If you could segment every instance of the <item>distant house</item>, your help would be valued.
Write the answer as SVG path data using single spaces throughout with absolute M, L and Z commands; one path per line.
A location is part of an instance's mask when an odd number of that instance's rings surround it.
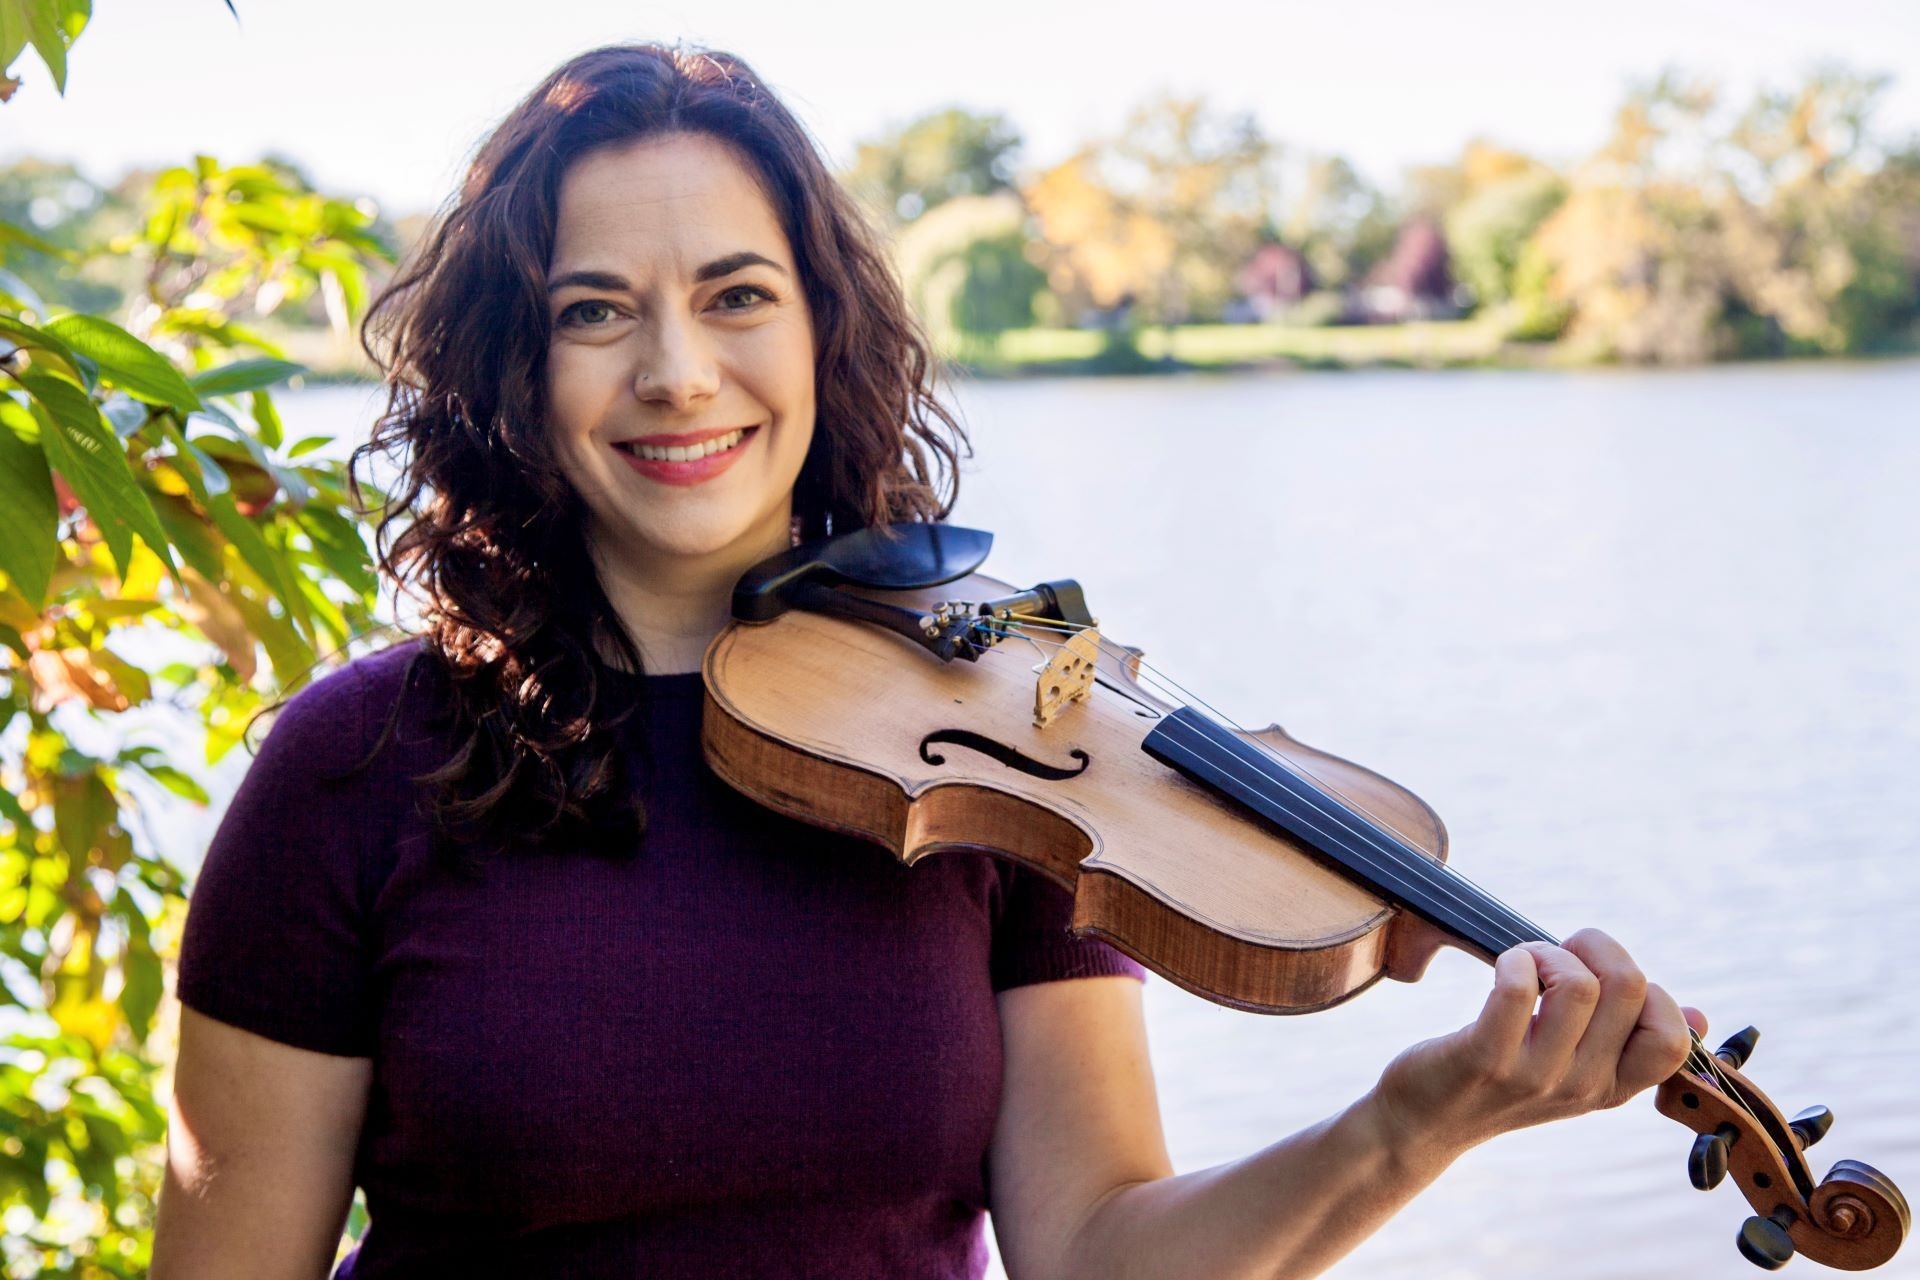
M 1298 305 L 1314 290 L 1315 284 L 1311 270 L 1304 256 L 1297 250 L 1280 243 L 1270 243 L 1261 247 L 1236 275 L 1235 284 L 1240 297 L 1228 307 L 1225 317 L 1229 322 L 1256 322 L 1268 320 Z
M 1366 274 L 1354 300 L 1358 319 L 1373 323 L 1450 318 L 1461 314 L 1444 235 L 1437 219 L 1422 215 L 1404 225 L 1388 255 Z

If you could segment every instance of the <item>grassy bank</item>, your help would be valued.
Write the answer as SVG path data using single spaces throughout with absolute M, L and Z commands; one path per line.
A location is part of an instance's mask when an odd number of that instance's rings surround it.
M 1319 369 L 1386 365 L 1430 367 L 1489 364 L 1508 360 L 1504 326 L 1489 319 L 1385 325 L 1308 327 L 1260 324 L 1216 324 L 1144 329 L 1137 337 L 1138 356 L 1149 364 L 1206 369 L 1291 365 Z M 1107 334 L 1086 330 L 1032 329 L 1006 332 L 995 342 L 971 343 L 951 354 L 983 374 L 1119 371 L 1128 363 L 1126 353 L 1109 350 Z
M 1336 368 L 1378 366 L 1444 367 L 1496 363 L 1534 363 L 1503 346 L 1501 327 L 1484 319 L 1366 326 L 1197 325 L 1146 329 L 1137 334 L 1137 351 L 1109 350 L 1106 333 L 1082 329 L 1026 329 L 961 344 L 941 354 L 982 376 L 1059 375 L 1274 367 Z M 354 340 L 339 339 L 324 329 L 287 329 L 269 334 L 289 355 L 314 371 L 309 382 L 372 381 L 378 376 Z

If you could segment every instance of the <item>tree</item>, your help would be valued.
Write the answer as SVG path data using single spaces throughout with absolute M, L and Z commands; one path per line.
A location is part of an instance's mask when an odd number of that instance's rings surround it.
M 1511 298 L 1523 250 L 1537 229 L 1568 195 L 1565 180 L 1545 166 L 1537 165 L 1507 172 L 1478 184 L 1469 184 L 1463 198 L 1445 213 L 1446 236 L 1455 272 L 1480 304 L 1501 303 Z
M 848 185 L 892 228 L 908 224 L 946 201 L 965 196 L 984 196 L 1014 186 L 1014 167 L 1022 142 L 1019 131 L 998 113 L 979 114 L 956 106 L 928 113 L 858 146 L 854 163 L 843 176 Z
M 241 742 L 252 716 L 374 625 L 378 584 L 340 463 L 324 460 L 325 435 L 287 442 L 271 392 L 303 371 L 239 318 L 283 299 L 322 294 L 345 325 L 364 302 L 367 267 L 392 255 L 369 231 L 366 210 L 312 191 L 271 164 L 225 167 L 204 156 L 158 173 L 134 202 L 135 226 L 113 242 L 63 248 L 12 222 L 0 229 L 0 439 L 0 1001 L 12 1006 L 0 1047 L 0 1235 L 9 1274 L 136 1277 L 146 1270 L 165 1119 L 154 1085 L 171 1053 L 162 997 L 185 906 L 185 877 L 155 841 L 150 815 L 172 802 L 207 803 L 195 757 L 210 766 Z M 139 289 L 123 322 L 46 302 L 14 270 L 30 252 L 78 265 L 109 255 L 137 264 Z M 0 71 L 8 71 L 24 30 L 61 84 L 67 47 L 85 21 L 86 0 L 0 0 Z M 157 732 L 198 748 L 190 754 L 147 740 Z M 30 1226 L 18 1229 L 14 1205 L 31 1210 Z
M 1697 360 L 1723 355 L 1851 351 L 1887 341 L 1913 318 L 1917 298 L 1911 251 L 1911 187 L 1872 130 L 1872 115 L 1885 80 L 1825 69 L 1788 94 L 1764 90 L 1744 112 L 1729 119 L 1717 86 L 1669 73 L 1631 93 L 1616 119 L 1614 138 L 1575 173 L 1568 200 L 1543 224 L 1530 247 L 1539 268 L 1528 272 L 1530 297 L 1567 310 L 1569 339 L 1587 354 L 1638 360 Z
M 1338 288 L 1358 280 L 1391 250 L 1400 220 L 1392 203 L 1340 156 L 1306 155 L 1295 164 L 1299 174 L 1289 186 L 1294 194 L 1285 201 L 1278 222 L 1281 240 L 1303 252 L 1317 281 L 1328 288 Z
M 963 196 L 945 202 L 912 223 L 900 237 L 896 259 L 911 302 L 936 336 L 968 357 L 979 341 L 1034 322 L 1034 297 L 1046 287 L 1046 276 L 1030 258 L 1034 245 L 1029 230 L 1030 216 L 1016 194 L 1006 190 L 987 196 Z
M 1048 275 L 1055 289 L 1107 308 L 1130 296 L 1156 321 L 1169 323 L 1220 315 L 1234 294 L 1234 277 L 1256 250 L 1275 213 L 1278 151 L 1250 114 L 1215 112 L 1203 100 L 1161 96 L 1136 106 L 1120 133 L 1086 148 L 1033 179 L 1023 192 L 1039 220 L 1048 248 Z

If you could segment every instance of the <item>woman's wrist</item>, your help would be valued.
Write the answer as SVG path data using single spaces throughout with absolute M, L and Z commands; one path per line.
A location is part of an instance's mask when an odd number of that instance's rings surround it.
M 1370 1148 L 1380 1153 L 1386 1176 L 1424 1186 L 1435 1179 L 1477 1142 L 1434 1119 L 1413 1115 L 1396 1105 L 1378 1083 L 1349 1107 L 1350 1116 L 1365 1135 Z

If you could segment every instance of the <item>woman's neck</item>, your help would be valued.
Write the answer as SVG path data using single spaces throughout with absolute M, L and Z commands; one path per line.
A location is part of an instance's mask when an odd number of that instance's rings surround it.
M 732 588 L 747 569 L 790 545 L 789 520 L 783 515 L 779 521 L 712 554 L 693 557 L 624 550 L 611 554 L 592 541 L 595 569 L 612 608 L 637 646 L 647 674 L 672 674 L 698 671 L 707 647 L 731 619 Z M 625 665 L 604 641 L 600 646 L 603 658 L 614 665 Z

